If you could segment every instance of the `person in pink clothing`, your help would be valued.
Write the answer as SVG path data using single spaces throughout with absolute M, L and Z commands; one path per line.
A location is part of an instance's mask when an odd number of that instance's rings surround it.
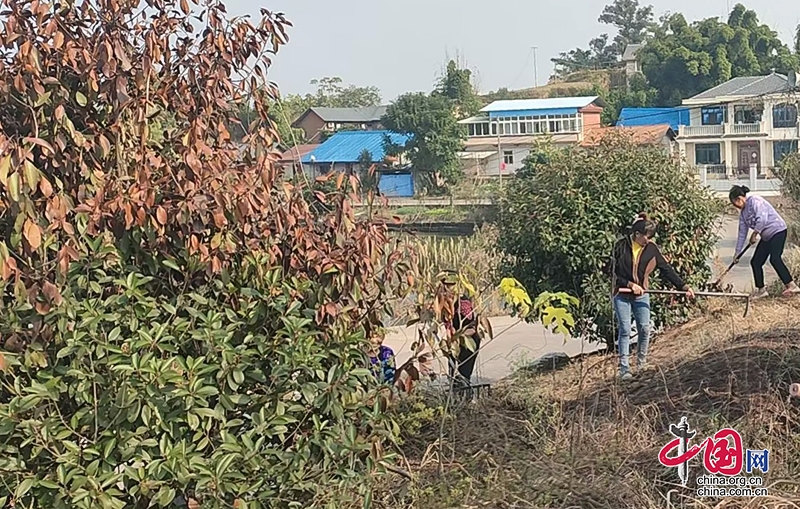
M 771 204 L 765 199 L 759 196 L 747 196 L 750 191 L 746 186 L 733 186 L 729 193 L 730 203 L 740 211 L 739 228 L 735 253 L 734 263 L 738 263 L 746 242 L 749 231 L 754 230 L 749 240 L 750 244 L 758 243 L 751 261 L 752 270 L 756 287 L 751 296 L 755 299 L 769 296 L 765 286 L 763 266 L 768 259 L 785 286 L 784 296 L 790 296 L 800 292 L 782 258 L 787 236 L 787 225 L 785 221 Z

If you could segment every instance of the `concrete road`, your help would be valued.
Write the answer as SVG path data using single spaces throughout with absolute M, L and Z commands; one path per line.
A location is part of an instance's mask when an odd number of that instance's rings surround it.
M 508 316 L 490 318 L 495 338 L 481 346 L 476 364 L 473 383 L 491 383 L 507 376 L 518 368 L 529 364 L 548 353 L 563 352 L 571 356 L 596 350 L 599 346 L 551 333 L 539 324 L 527 324 Z M 417 333 L 415 327 L 401 327 L 391 329 L 384 342 L 395 351 L 398 366 L 411 356 L 411 346 Z M 447 373 L 447 366 L 444 360 L 436 359 L 435 364 L 437 373 Z
M 727 215 L 723 218 L 721 230 L 722 235 L 717 244 L 717 260 L 712 260 L 711 265 L 714 270 L 715 279 L 733 260 L 738 231 L 738 216 Z M 736 291 L 745 292 L 751 291 L 754 285 L 750 263 L 755 248 L 753 246 L 732 270 L 724 277 L 723 285 L 728 283 L 733 284 Z M 768 262 L 764 267 L 765 279 L 768 285 L 770 281 L 777 279 L 777 274 Z
M 571 356 L 597 350 L 600 345 L 583 342 L 572 338 L 566 339 L 546 331 L 541 325 L 521 323 L 510 317 L 497 317 L 491 319 L 496 338 L 481 348 L 476 366 L 475 383 L 491 383 L 510 375 L 515 369 L 528 364 L 545 355 L 559 352 L 563 352 Z M 738 216 L 726 216 L 721 223 L 721 231 L 722 235 L 717 247 L 717 252 L 710 262 L 716 276 L 732 261 L 738 226 Z M 415 328 L 392 328 L 387 335 L 386 344 L 394 349 L 400 365 L 411 356 L 410 348 L 416 333 Z M 732 283 L 737 291 L 750 291 L 753 286 L 750 264 L 753 248 L 726 277 L 723 283 Z M 777 277 L 772 268 L 767 265 L 765 273 L 768 282 Z M 437 360 L 437 372 L 446 373 L 446 363 Z

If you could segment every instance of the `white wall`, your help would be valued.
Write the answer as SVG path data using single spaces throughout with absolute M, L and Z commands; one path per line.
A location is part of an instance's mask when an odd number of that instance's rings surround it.
M 507 164 L 502 172 L 502 176 L 514 174 L 517 170 L 522 168 L 524 159 L 530 154 L 531 148 L 513 147 L 501 149 L 503 152 L 510 151 L 513 155 L 514 164 Z M 481 175 L 485 175 L 496 176 L 500 175 L 500 161 L 504 160 L 500 154 L 496 153 L 484 159 L 479 170 Z

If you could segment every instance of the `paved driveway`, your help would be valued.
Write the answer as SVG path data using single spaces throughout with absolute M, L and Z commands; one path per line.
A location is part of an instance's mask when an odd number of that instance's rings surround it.
M 490 319 L 495 333 L 495 339 L 480 350 L 476 366 L 475 383 L 494 382 L 511 374 L 514 369 L 531 362 L 544 355 L 561 352 L 573 356 L 578 354 L 597 350 L 600 345 L 583 342 L 571 338 L 566 340 L 545 330 L 541 325 L 521 323 L 510 317 L 498 317 Z M 722 236 L 718 244 L 716 256 L 709 261 L 715 270 L 715 276 L 731 262 L 735 246 L 738 224 L 738 217 L 726 215 L 721 224 Z M 386 344 L 394 349 L 400 365 L 411 356 L 410 347 L 414 339 L 415 328 L 392 328 L 386 337 Z M 726 277 L 723 283 L 732 283 L 737 291 L 750 291 L 753 285 L 749 263 L 752 256 L 753 248 Z M 767 282 L 777 277 L 772 268 L 767 266 L 765 270 Z M 446 365 L 439 361 L 438 371 L 446 373 Z
M 726 216 L 722 219 L 722 236 L 717 245 L 718 262 L 711 264 L 715 271 L 715 276 L 729 265 L 733 259 L 738 230 L 738 216 Z M 723 284 L 729 283 L 734 285 L 735 291 L 750 292 L 754 286 L 750 264 L 755 248 L 750 248 L 746 254 L 724 279 Z M 766 282 L 777 279 L 777 274 L 768 262 L 764 268 Z

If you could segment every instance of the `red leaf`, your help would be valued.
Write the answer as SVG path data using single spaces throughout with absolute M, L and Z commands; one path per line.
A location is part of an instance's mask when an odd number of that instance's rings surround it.
M 50 153 L 48 154 L 54 154 L 55 151 L 51 144 L 44 140 L 39 138 L 31 137 L 25 137 L 22 141 L 38 145 Z
M 2 269 L 2 277 L 5 282 L 13 275 L 17 273 L 17 267 L 15 259 L 10 257 L 5 260 Z
M 39 188 L 43 196 L 44 196 L 49 198 L 53 194 L 53 190 L 52 186 L 46 177 L 42 177 L 39 183 Z
M 53 284 L 48 281 L 46 281 L 43 286 L 43 293 L 49 301 L 59 306 L 63 300 L 63 299 L 57 287 Z
M 167 214 L 166 212 L 163 208 L 159 206 L 156 211 L 156 217 L 158 221 L 161 225 L 165 225 L 167 221 Z
M 27 219 L 23 226 L 23 235 L 28 244 L 32 250 L 37 250 L 41 245 L 41 231 L 38 225 L 29 219 Z
M 222 228 L 227 224 L 227 220 L 222 210 L 216 209 L 213 214 L 214 221 L 217 228 Z

